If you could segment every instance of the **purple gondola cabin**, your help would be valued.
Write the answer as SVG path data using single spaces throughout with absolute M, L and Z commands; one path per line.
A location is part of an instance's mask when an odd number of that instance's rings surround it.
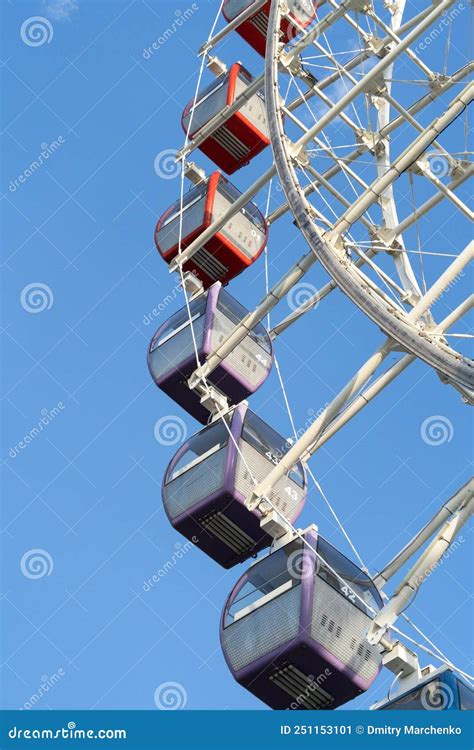
M 353 699 L 370 687 L 381 669 L 381 656 L 378 647 L 369 645 L 365 637 L 372 618 L 382 605 L 380 594 L 369 577 L 318 534 L 314 527 L 303 533 L 308 546 L 298 537 L 252 565 L 236 584 L 225 605 L 221 621 L 221 644 L 227 664 L 234 678 L 244 687 L 273 709 L 301 709 L 305 710 L 333 709 Z
M 220 344 L 247 313 L 246 309 L 217 282 L 206 292 L 190 302 L 190 312 L 184 307 L 159 328 L 152 340 L 148 354 L 148 364 L 150 372 L 157 386 L 200 422 L 206 424 L 209 420 L 209 411 L 201 404 L 199 395 L 188 388 L 187 381 L 197 366 L 194 344 L 195 340 L 200 362 L 204 362 L 208 354 Z M 269 376 L 273 361 L 271 340 L 263 325 L 258 324 L 222 362 L 207 379 L 210 385 L 215 387 L 229 399 L 230 406 L 239 403 L 255 392 Z
M 226 416 L 227 425 L 220 420 L 208 426 L 188 440 L 177 452 L 166 471 L 162 491 L 165 510 L 173 527 L 224 567 L 229 568 L 247 559 L 270 545 L 274 539 L 259 526 L 262 516 L 258 510 L 250 511 L 244 504 L 256 481 L 262 481 L 290 447 L 289 443 L 242 403 Z M 307 492 L 305 472 L 301 464 L 297 465 L 276 484 L 270 495 L 271 502 L 290 522 L 294 521 L 301 511 Z

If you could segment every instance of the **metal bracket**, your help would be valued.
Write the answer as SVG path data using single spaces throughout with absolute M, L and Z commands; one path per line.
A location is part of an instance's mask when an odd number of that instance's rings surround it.
M 291 530 L 291 525 L 284 520 L 279 513 L 272 509 L 263 515 L 260 525 L 261 529 L 275 539 L 280 539 L 288 534 Z
M 189 388 L 200 396 L 200 402 L 210 413 L 210 415 L 219 415 L 221 416 L 229 411 L 229 406 L 228 399 L 219 391 L 214 387 L 199 381 L 193 388 Z
M 193 184 L 198 185 L 207 180 L 205 171 L 201 168 L 197 166 L 194 162 L 185 162 L 184 171 L 185 171 L 185 175 Z
M 368 150 L 374 154 L 383 153 L 385 150 L 385 139 L 378 133 L 374 131 L 362 129 L 358 129 L 357 134 L 357 141 L 362 145 L 366 146 Z
M 390 46 L 390 42 L 385 41 L 379 37 L 373 34 L 367 36 L 367 44 L 373 52 L 377 57 L 381 58 L 385 56 L 389 50 Z
M 207 63 L 206 67 L 218 78 L 226 74 L 228 69 L 225 63 L 216 56 L 210 56 Z
M 397 640 L 394 645 L 390 647 L 390 650 L 385 653 L 382 658 L 382 664 L 394 674 L 399 675 L 400 679 L 404 680 L 409 676 L 413 675 L 416 682 L 421 678 L 421 672 L 417 654 L 408 649 L 406 646 Z
M 195 299 L 196 297 L 203 293 L 204 289 L 203 285 L 200 279 L 196 276 L 194 271 L 184 273 L 182 286 L 191 299 Z

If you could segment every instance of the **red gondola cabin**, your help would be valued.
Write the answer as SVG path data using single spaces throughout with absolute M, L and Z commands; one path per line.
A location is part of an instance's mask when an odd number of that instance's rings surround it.
M 241 36 L 261 55 L 265 56 L 266 43 L 271 0 L 267 1 L 262 7 L 236 28 L 237 33 Z M 316 17 L 317 4 L 316 0 L 287 0 L 291 17 L 297 23 L 292 23 L 290 19 L 284 17 L 281 22 L 282 42 L 287 43 L 299 34 L 299 27 L 306 28 Z M 228 22 L 232 21 L 245 11 L 255 4 L 255 0 L 224 0 L 223 15 Z
M 266 220 L 255 204 L 249 202 L 218 232 L 184 264 L 183 271 L 194 272 L 206 289 L 217 281 L 226 284 L 254 262 L 263 251 L 267 243 L 268 227 Z M 190 190 L 184 197 L 182 216 L 181 248 L 185 249 L 242 195 L 220 172 L 214 172 L 206 181 Z M 178 254 L 180 230 L 180 201 L 178 200 L 163 215 L 158 221 L 155 232 L 155 242 L 158 250 L 166 262 L 170 263 Z
M 260 93 L 256 93 L 247 100 L 238 111 L 212 131 L 199 147 L 215 164 L 230 175 L 246 164 L 270 144 L 264 98 Z M 225 74 L 221 76 L 198 96 L 191 121 L 193 99 L 185 108 L 181 123 L 186 134 L 190 126 L 189 138 L 194 138 L 215 116 L 234 103 L 235 99 L 243 93 L 252 82 L 253 78 L 240 63 L 234 63 Z

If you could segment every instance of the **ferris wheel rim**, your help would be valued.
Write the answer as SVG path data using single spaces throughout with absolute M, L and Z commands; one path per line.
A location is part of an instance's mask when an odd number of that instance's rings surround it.
M 448 346 L 440 347 L 437 342 L 430 338 L 429 332 L 418 326 L 409 317 L 391 309 L 383 299 L 374 293 L 354 266 L 341 255 L 321 233 L 311 215 L 305 195 L 297 176 L 294 164 L 294 155 L 289 152 L 289 141 L 284 131 L 279 89 L 280 56 L 278 50 L 280 42 L 280 26 L 286 0 L 273 0 L 270 11 L 265 62 L 265 96 L 269 130 L 276 171 L 283 191 L 298 228 L 302 233 L 312 251 L 336 285 L 369 318 L 378 325 L 395 344 L 423 361 L 435 370 L 441 378 L 463 389 L 474 390 L 474 363 Z

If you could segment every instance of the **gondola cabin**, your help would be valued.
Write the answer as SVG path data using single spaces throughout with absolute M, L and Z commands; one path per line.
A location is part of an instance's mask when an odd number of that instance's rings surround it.
M 258 92 L 248 98 L 236 112 L 224 122 L 220 123 L 198 147 L 207 156 L 221 169 L 230 174 L 247 164 L 270 144 L 264 97 Z M 220 114 L 247 90 L 253 79 L 240 63 L 236 63 L 225 73 L 199 95 L 193 108 L 193 100 L 185 108 L 182 119 L 182 127 L 192 140 L 202 131 L 215 116 Z
M 217 281 L 226 284 L 254 262 L 261 254 L 267 243 L 268 227 L 265 219 L 255 204 L 249 202 L 225 224 L 223 228 L 209 239 L 183 266 L 183 271 L 195 273 L 206 289 Z M 206 181 L 193 188 L 185 194 L 182 211 L 180 199 L 173 204 L 158 221 L 155 231 L 155 242 L 158 250 L 165 261 L 169 263 L 177 256 L 181 237 L 181 248 L 185 249 L 206 229 L 235 203 L 241 194 L 220 172 L 214 172 Z
M 221 621 L 221 644 L 226 661 L 233 676 L 240 684 L 273 709 L 301 709 L 306 710 L 333 709 L 353 699 L 370 687 L 381 669 L 381 655 L 378 648 L 370 645 L 365 638 L 373 614 L 381 608 L 382 600 L 373 582 L 359 568 L 319 535 L 313 527 L 303 533 L 304 543 L 299 536 L 254 563 L 236 584 L 225 605 Z
M 440 668 L 428 667 L 422 671 L 422 679 L 414 686 L 404 691 L 400 680 L 398 693 L 376 703 L 370 708 L 377 710 L 474 710 L 474 695 L 472 687 L 466 681 L 446 665 Z
M 248 311 L 217 282 L 206 291 L 190 302 L 188 306 L 176 313 L 158 329 L 151 342 L 148 353 L 148 364 L 150 372 L 157 386 L 201 423 L 206 424 L 209 420 L 209 411 L 201 404 L 199 395 L 188 388 L 187 381 L 197 366 L 195 345 L 200 363 L 205 361 L 208 354 L 219 346 L 245 316 Z M 269 376 L 273 361 L 271 338 L 262 324 L 257 324 L 208 377 L 206 381 L 227 397 L 230 405 L 235 405 L 255 392 Z
M 281 27 L 282 42 L 287 43 L 300 33 L 299 27 L 305 29 L 314 20 L 317 10 L 317 0 L 287 0 L 290 18 L 282 18 Z M 266 42 L 268 31 L 268 24 L 271 5 L 271 1 L 269 0 L 261 8 L 237 26 L 236 31 L 243 38 L 262 56 L 265 56 Z M 224 0 L 223 15 L 228 22 L 233 21 L 240 15 L 256 4 L 255 0 Z
M 209 556 L 225 568 L 229 568 L 249 558 L 272 543 L 272 537 L 260 528 L 260 512 L 248 510 L 244 502 L 254 486 L 252 478 L 258 482 L 267 476 L 276 461 L 288 451 L 290 444 L 243 403 L 227 415 L 225 424 L 219 419 L 188 440 L 177 452 L 166 471 L 162 491 L 164 507 L 170 521 L 176 530 L 192 541 Z M 271 501 L 290 522 L 294 521 L 301 511 L 307 492 L 305 473 L 302 464 L 298 464 L 277 483 L 270 496 Z

